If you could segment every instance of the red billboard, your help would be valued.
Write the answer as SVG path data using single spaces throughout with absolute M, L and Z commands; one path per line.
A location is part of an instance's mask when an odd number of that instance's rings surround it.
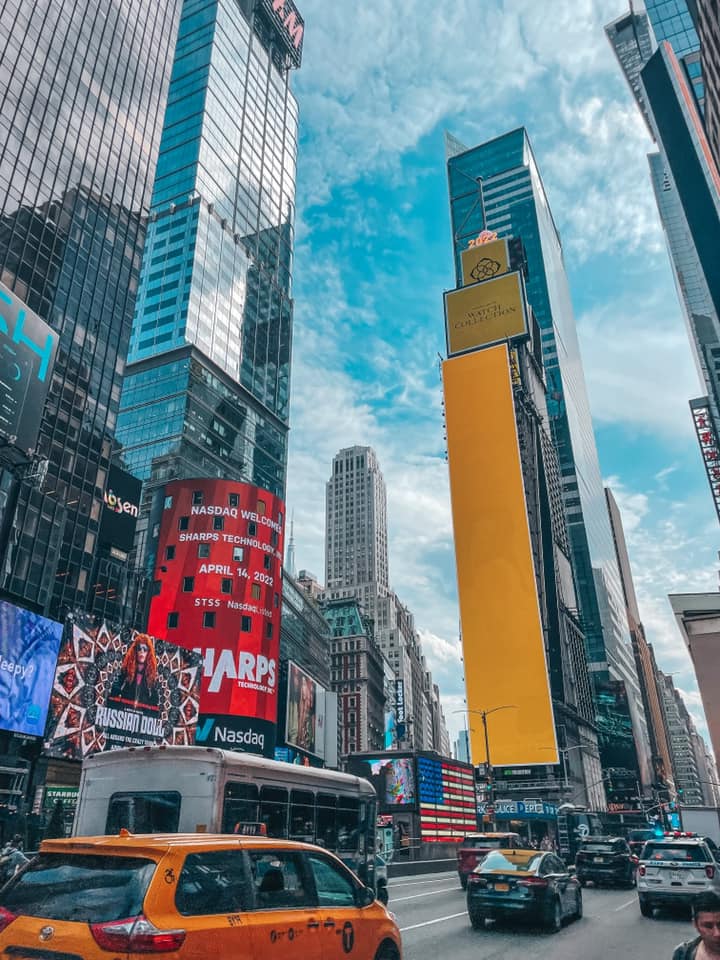
M 201 654 L 204 662 L 196 743 L 273 756 L 276 732 L 279 660 L 284 513 L 284 502 L 263 488 L 231 481 L 201 479 L 170 482 L 166 487 L 156 556 L 154 594 L 150 611 L 148 631 Z

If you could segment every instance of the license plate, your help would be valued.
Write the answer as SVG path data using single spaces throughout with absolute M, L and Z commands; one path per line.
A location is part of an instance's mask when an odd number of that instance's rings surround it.
M 604 858 L 602 857 L 595 857 L 594 860 L 594 862 L 599 863 L 604 863 Z
M 495 891 L 505 892 L 509 892 L 509 883 L 495 883 Z
M 671 874 L 671 880 L 674 881 L 681 881 L 682 877 L 682 875 L 680 871 L 672 871 Z

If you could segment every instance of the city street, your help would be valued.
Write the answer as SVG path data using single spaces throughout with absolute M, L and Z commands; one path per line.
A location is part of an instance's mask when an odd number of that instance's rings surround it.
M 558 934 L 551 935 L 533 928 L 490 925 L 483 931 L 474 931 L 470 926 L 465 908 L 465 895 L 454 872 L 420 877 L 399 878 L 390 882 L 390 907 L 396 916 L 403 936 L 404 960 L 520 960 L 528 957 L 558 960 L 603 960 L 632 957 L 638 960 L 670 960 L 673 949 L 678 943 L 693 936 L 689 919 L 664 915 L 659 919 L 648 920 L 640 916 L 635 891 L 585 888 L 584 893 L 584 918 L 571 923 Z

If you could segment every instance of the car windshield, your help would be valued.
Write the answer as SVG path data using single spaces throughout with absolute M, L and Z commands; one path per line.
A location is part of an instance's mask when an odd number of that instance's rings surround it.
M 497 850 L 487 855 L 481 865 L 481 871 L 526 872 L 534 872 L 544 855 L 542 852 L 528 851 L 502 853 Z
M 2 906 L 12 913 L 51 920 L 93 923 L 108 922 L 137 916 L 142 913 L 142 904 L 156 865 L 153 861 L 142 858 L 42 853 L 3 891 Z
M 470 837 L 466 838 L 462 845 L 468 848 L 474 848 L 495 849 L 506 848 L 511 845 L 511 838 L 503 837 Z
M 612 842 L 593 841 L 584 843 L 581 848 L 581 852 L 600 853 L 606 853 L 619 852 Z
M 643 852 L 643 859 L 653 861 L 667 861 L 706 862 L 710 859 L 702 846 L 691 844 L 686 845 L 676 844 L 648 843 Z

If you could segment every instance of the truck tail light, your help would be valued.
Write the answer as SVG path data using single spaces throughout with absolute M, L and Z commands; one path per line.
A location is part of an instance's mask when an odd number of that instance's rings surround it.
M 2 932 L 16 919 L 16 915 L 4 908 L 0 906 L 0 933 Z
M 160 930 L 143 916 L 134 918 L 90 925 L 92 935 L 99 947 L 104 950 L 121 953 L 164 953 L 178 950 L 184 942 L 186 935 L 185 930 Z
M 705 866 L 705 871 L 707 878 L 712 880 L 715 875 L 715 867 L 711 865 Z
M 646 874 L 646 868 L 643 864 L 638 867 L 638 871 L 639 875 L 644 877 Z

